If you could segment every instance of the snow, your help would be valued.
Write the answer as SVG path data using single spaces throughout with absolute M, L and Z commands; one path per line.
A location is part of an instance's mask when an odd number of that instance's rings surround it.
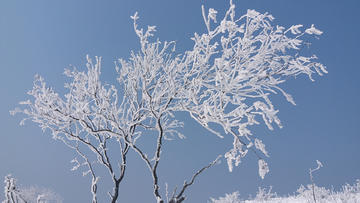
M 234 192 L 231 194 L 226 194 L 225 197 L 220 197 L 219 199 L 211 198 L 211 202 L 207 203 L 315 203 L 312 190 L 312 185 L 309 184 L 306 189 L 303 185 L 297 190 L 297 195 L 290 196 L 280 197 L 275 193 L 271 193 L 272 188 L 271 186 L 268 192 L 260 188 L 255 198 L 250 197 L 248 200 L 243 200 L 240 196 L 240 192 Z M 322 187 L 314 186 L 315 195 L 317 203 L 353 203 L 360 202 L 360 180 L 358 179 L 356 183 L 352 186 L 348 184 L 344 185 L 340 191 L 336 192 L 335 191 L 326 189 Z

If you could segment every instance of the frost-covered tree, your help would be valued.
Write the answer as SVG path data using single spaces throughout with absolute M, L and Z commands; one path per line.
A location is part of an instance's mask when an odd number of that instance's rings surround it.
M 4 183 L 7 185 L 4 187 L 5 200 L 1 203 L 11 203 L 26 202 L 23 198 L 20 191 L 17 189 L 16 188 L 16 182 L 17 180 L 13 178 L 9 178 L 11 177 L 11 174 L 10 174 L 6 176 L 5 177 Z
M 16 187 L 16 183 L 17 179 L 11 178 L 11 174 L 10 174 L 6 176 L 4 181 L 6 184 L 4 192 L 5 193 L 5 197 L 6 199 L 1 203 L 61 203 L 63 202 L 63 198 L 58 194 L 51 189 L 47 188 L 42 188 L 37 186 L 23 187 L 18 188 Z
M 171 197 L 164 198 L 160 195 L 158 181 L 159 175 L 157 170 L 160 159 L 163 141 L 172 139 L 175 135 L 181 138 L 186 137 L 177 130 L 185 124 L 175 118 L 173 112 L 188 112 L 192 118 L 206 129 L 220 137 L 229 134 L 234 138 L 233 147 L 225 154 L 230 172 L 251 149 L 259 158 L 259 174 L 263 179 L 269 168 L 259 152 L 268 155 L 261 140 L 253 137 L 248 127 L 259 122 L 257 117 L 261 117 L 270 130 L 273 122 L 282 127 L 275 109 L 268 96 L 272 93 L 281 92 L 289 102 L 295 104 L 291 96 L 278 87 L 290 77 L 305 73 L 312 79 L 311 74 L 316 72 L 320 75 L 327 72 L 322 64 L 315 62 L 316 56 L 306 56 L 300 55 L 302 48 L 309 46 L 308 40 L 313 36 L 322 34 L 313 25 L 303 32 L 299 30 L 303 25 L 294 25 L 287 29 L 280 26 L 272 27 L 273 16 L 250 10 L 239 18 L 235 18 L 235 6 L 230 0 L 230 8 L 217 25 L 217 11 L 211 8 L 206 12 L 202 6 L 203 17 L 208 33 L 200 34 L 195 33 L 193 48 L 181 55 L 175 55 L 175 42 L 148 41 L 155 31 L 155 26 L 149 26 L 147 30 L 138 29 L 137 23 L 138 15 L 132 16 L 135 31 L 140 40 L 140 52 L 132 52 L 129 62 L 120 58 L 115 64 L 118 75 L 118 86 L 100 83 L 101 65 L 101 57 L 97 57 L 95 62 L 87 55 L 87 72 L 79 71 L 74 67 L 65 70 L 65 75 L 72 78 L 73 82 L 64 86 L 70 91 L 62 98 L 52 88 L 47 87 L 42 77 L 36 75 L 33 89 L 27 93 L 35 97 L 35 101 L 20 102 L 29 106 L 22 110 L 18 108 L 11 113 L 21 112 L 29 115 L 21 123 L 28 119 L 40 124 L 43 130 L 50 129 L 54 139 L 59 139 L 79 154 L 82 160 L 74 159 L 74 170 L 81 166 L 87 166 L 85 174 L 90 174 L 92 178 L 91 190 L 94 203 L 97 202 L 97 188 L 99 179 L 93 165 L 101 163 L 108 171 L 114 183 L 113 191 L 108 193 L 112 202 L 116 202 L 119 195 L 119 184 L 125 176 L 127 155 L 130 149 L 136 151 L 148 167 L 153 180 L 153 192 L 157 202 L 182 202 L 185 198 L 184 192 L 201 172 L 213 165 L 219 163 L 218 158 L 198 171 L 189 181 L 184 183 L 178 194 L 175 189 Z M 153 156 L 149 156 L 136 143 L 140 136 L 150 131 L 157 132 L 158 136 Z M 115 151 L 122 156 L 119 163 L 108 154 Z M 217 131 L 208 124 L 214 123 L 222 126 L 223 132 Z M 108 149 L 108 143 L 117 142 L 117 149 Z M 309 35 L 306 41 L 301 40 L 304 35 Z

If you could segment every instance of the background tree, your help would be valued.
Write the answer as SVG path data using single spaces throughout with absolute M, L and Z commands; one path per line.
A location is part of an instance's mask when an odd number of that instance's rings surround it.
M 101 72 L 101 57 L 96 57 L 96 63 L 87 55 L 87 73 L 78 71 L 75 67 L 64 70 L 67 76 L 73 78 L 73 82 L 64 86 L 70 90 L 63 99 L 52 88 L 47 87 L 42 77 L 36 75 L 33 89 L 28 93 L 36 98 L 34 102 L 28 101 L 20 103 L 28 105 L 28 109 L 17 109 L 11 113 L 22 112 L 28 115 L 28 119 L 38 123 L 43 130 L 50 129 L 54 139 L 59 139 L 79 154 L 82 160 L 74 159 L 74 170 L 83 165 L 87 166 L 85 174 L 90 174 L 92 178 L 91 190 L 93 202 L 97 202 L 97 184 L 100 178 L 95 171 L 94 164 L 101 164 L 107 169 L 113 181 L 113 192 L 109 193 L 112 202 L 116 202 L 119 194 L 119 185 L 125 176 L 127 154 L 131 148 L 139 154 L 149 168 L 153 181 L 153 191 L 157 202 L 165 202 L 159 192 L 157 167 L 159 163 L 163 141 L 176 136 L 185 137 L 176 130 L 184 124 L 177 120 L 173 112 L 187 111 L 193 119 L 210 131 L 222 138 L 224 134 L 230 134 L 234 137 L 233 148 L 225 154 L 230 172 L 233 168 L 233 164 L 238 165 L 250 148 L 259 158 L 259 175 L 263 178 L 269 170 L 267 165 L 260 155 L 259 151 L 268 156 L 264 145 L 261 140 L 253 136 L 247 126 L 260 123 L 256 120 L 256 115 L 260 115 L 269 129 L 272 129 L 271 123 L 275 121 L 279 127 L 283 127 L 269 98 L 270 93 L 282 92 L 288 101 L 295 104 L 291 96 L 278 87 L 290 77 L 305 73 L 310 77 L 315 70 L 320 75 L 326 71 L 323 65 L 314 61 L 317 56 L 301 56 L 300 51 L 309 45 L 308 40 L 304 42 L 300 38 L 304 35 L 318 35 L 322 33 L 313 26 L 301 32 L 299 28 L 303 25 L 296 25 L 286 29 L 280 26 L 272 27 L 270 23 L 274 18 L 267 13 L 263 14 L 250 10 L 239 18 L 235 18 L 235 6 L 230 0 L 230 7 L 225 16 L 215 29 L 211 29 L 212 21 L 217 24 L 216 17 L 217 11 L 210 8 L 207 15 L 203 6 L 202 13 L 208 32 L 200 35 L 195 32 L 193 49 L 181 55 L 175 54 L 175 42 L 149 42 L 148 39 L 155 30 L 155 26 L 149 26 L 146 32 L 136 27 L 137 13 L 133 16 L 135 31 L 140 40 L 141 49 L 137 54 L 133 53 L 129 62 L 121 59 L 116 66 L 118 73 L 119 91 L 114 85 L 102 84 L 99 79 Z M 137 138 L 150 131 L 155 131 L 158 135 L 153 157 L 148 157 L 147 153 L 136 144 Z M 217 158 L 194 175 L 189 183 L 185 182 L 181 190 L 177 195 L 175 190 L 167 202 L 181 202 L 185 199 L 184 191 L 202 171 L 219 162 Z M 220 124 L 225 132 L 219 132 L 208 123 Z M 117 143 L 118 149 L 111 149 L 107 146 L 113 142 Z M 110 155 L 111 151 L 116 155 Z
M 11 174 L 10 174 L 6 176 L 5 177 L 4 183 L 7 185 L 4 187 L 5 198 L 7 198 L 2 202 L 5 203 L 14 203 L 21 202 L 26 202 L 23 198 L 20 191 L 17 189 L 16 188 L 16 182 L 17 180 L 13 178 L 10 178 Z
M 37 186 L 23 187 L 18 188 L 16 187 L 16 183 L 17 179 L 11 178 L 11 174 L 10 174 L 6 176 L 4 181 L 6 184 L 4 192 L 5 193 L 5 197 L 6 199 L 2 202 L 5 203 L 62 203 L 63 199 L 59 194 L 55 193 L 52 189 L 46 188 L 42 188 Z

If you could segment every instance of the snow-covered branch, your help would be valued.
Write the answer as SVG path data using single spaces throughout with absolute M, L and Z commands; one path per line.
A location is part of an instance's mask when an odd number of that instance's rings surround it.
M 217 11 L 210 7 L 207 18 L 203 7 L 203 15 L 208 32 L 201 35 L 195 34 L 193 40 L 195 44 L 193 50 L 186 52 L 185 62 L 187 67 L 183 72 L 184 77 L 188 79 L 180 97 L 183 110 L 188 111 L 194 119 L 212 132 L 222 137 L 221 133 L 210 128 L 208 124 L 213 123 L 221 125 L 226 134 L 230 132 L 234 137 L 234 147 L 224 156 L 228 158 L 229 170 L 232 171 L 232 160 L 236 160 L 236 166 L 239 162 L 239 158 L 246 154 L 239 145 L 243 145 L 246 139 L 250 145 L 252 135 L 247 126 L 260 123 L 256 120 L 256 115 L 260 116 L 270 130 L 274 128 L 270 125 L 274 122 L 282 129 L 280 119 L 276 116 L 277 112 L 269 98 L 270 94 L 280 91 L 290 103 L 295 104 L 291 96 L 278 86 L 284 82 L 290 77 L 305 73 L 312 80 L 312 73 L 328 73 L 322 64 L 315 62 L 317 56 L 301 56 L 300 50 L 309 44 L 300 39 L 304 35 L 318 35 L 322 33 L 313 26 L 302 33 L 299 28 L 303 25 L 295 25 L 286 30 L 281 26 L 272 27 L 271 23 L 275 18 L 267 13 L 263 14 L 250 9 L 246 14 L 237 19 L 235 17 L 235 6 L 230 0 L 230 7 L 225 16 L 214 30 L 210 30 L 210 18 L 215 24 Z M 263 147 L 255 147 L 263 152 L 268 156 Z M 260 143 L 264 146 L 257 138 L 254 143 Z M 245 140 L 237 141 L 244 136 Z M 193 75 L 190 79 L 187 75 Z

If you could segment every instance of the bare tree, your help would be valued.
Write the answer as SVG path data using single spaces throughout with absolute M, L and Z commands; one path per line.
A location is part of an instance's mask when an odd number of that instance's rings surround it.
M 96 63 L 87 55 L 87 73 L 78 71 L 75 67 L 64 70 L 67 76 L 73 78 L 73 83 L 64 85 L 70 92 L 62 98 L 46 85 L 42 77 L 36 75 L 33 90 L 28 93 L 36 98 L 34 102 L 28 101 L 20 103 L 28 105 L 27 109 L 22 110 L 18 108 L 11 113 L 22 112 L 30 116 L 22 120 L 30 119 L 38 123 L 43 130 L 51 128 L 53 138 L 61 140 L 81 156 L 83 160 L 72 160 L 77 164 L 73 169 L 85 165 L 89 169 L 83 175 L 90 174 L 92 178 L 91 190 L 93 198 L 93 203 L 97 202 L 97 184 L 99 179 L 93 167 L 94 164 L 101 164 L 107 169 L 113 181 L 114 187 L 113 192 L 109 194 L 113 203 L 117 200 L 119 193 L 119 185 L 125 174 L 127 154 L 131 148 L 136 151 L 148 167 L 153 180 L 153 193 L 158 203 L 165 201 L 159 192 L 159 175 L 157 170 L 160 160 L 163 141 L 171 139 L 175 136 L 185 137 L 176 129 L 185 125 L 176 119 L 172 112 L 188 112 L 192 118 L 208 130 L 221 137 L 223 133 L 212 128 L 207 124 L 212 123 L 221 125 L 225 133 L 234 136 L 233 148 L 225 154 L 230 171 L 232 171 L 234 162 L 237 166 L 250 148 L 259 158 L 259 175 L 263 178 L 269 170 L 266 163 L 258 151 L 268 156 L 262 141 L 252 136 L 248 126 L 259 123 L 255 116 L 260 115 L 270 130 L 273 120 L 281 128 L 282 126 L 268 95 L 280 91 L 290 103 L 295 104 L 291 96 L 283 91 L 278 85 L 284 82 L 290 77 L 304 73 L 310 77 L 315 70 L 319 75 L 326 72 L 324 65 L 314 62 L 316 56 L 300 56 L 302 48 L 309 46 L 308 40 L 313 36 L 322 34 L 313 25 L 302 33 L 299 28 L 303 25 L 296 25 L 286 29 L 280 26 L 272 27 L 270 23 L 274 18 L 267 13 L 263 14 L 250 10 L 239 18 L 235 18 L 235 6 L 230 0 L 230 8 L 215 29 L 211 29 L 211 24 L 217 23 L 216 18 L 217 11 L 210 8 L 207 15 L 203 6 L 202 13 L 208 31 L 200 36 L 195 32 L 193 49 L 181 55 L 175 55 L 175 42 L 148 41 L 155 30 L 155 26 L 149 26 L 145 32 L 137 27 L 137 13 L 131 17 L 134 21 L 134 29 L 140 40 L 141 50 L 137 53 L 132 52 L 130 61 L 120 60 L 115 64 L 118 74 L 119 90 L 113 85 L 102 84 L 99 79 L 101 72 L 101 57 L 96 57 Z M 150 130 L 158 133 L 154 156 L 149 157 L 135 142 L 142 134 Z M 185 182 L 177 195 L 176 188 L 167 202 L 180 203 L 186 198 L 184 192 L 204 170 L 219 162 L 218 158 L 198 171 L 189 182 Z M 108 142 L 117 142 L 121 161 L 117 162 L 110 158 L 107 146 Z M 310 36 L 306 42 L 300 39 L 306 34 Z M 287 51 L 294 54 L 286 54 Z

